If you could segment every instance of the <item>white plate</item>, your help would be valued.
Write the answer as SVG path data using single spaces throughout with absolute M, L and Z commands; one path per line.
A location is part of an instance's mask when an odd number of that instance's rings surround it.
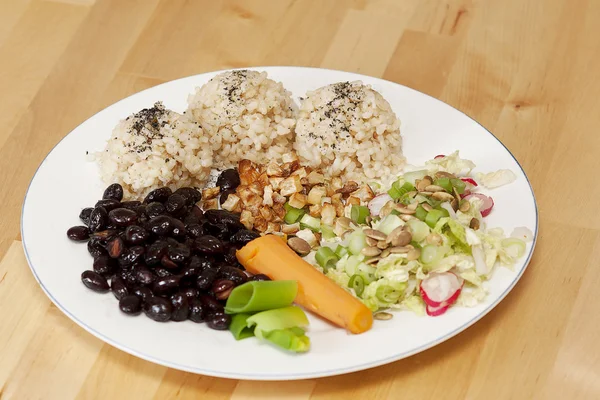
M 478 321 L 506 296 L 522 275 L 531 257 L 535 242 L 528 245 L 526 256 L 517 264 L 514 271 L 500 267 L 488 285 L 490 293 L 485 302 L 474 308 L 453 307 L 444 315 L 436 318 L 416 316 L 409 312 L 398 312 L 390 321 L 375 321 L 373 329 L 362 335 L 349 334 L 316 318 L 311 318 L 310 335 L 312 346 L 308 354 L 290 355 L 252 339 L 236 342 L 228 332 L 219 332 L 188 321 L 180 323 L 157 323 L 143 316 L 130 317 L 121 313 L 112 294 L 97 294 L 85 288 L 80 281 L 81 271 L 91 268 L 91 259 L 84 245 L 68 241 L 65 233 L 70 226 L 81 224 L 78 218 L 80 209 L 93 204 L 102 194 L 105 185 L 100 181 L 95 164 L 86 161 L 86 151 L 99 151 L 119 120 L 161 99 L 167 107 L 181 112 L 185 109 L 188 94 L 217 74 L 209 73 L 176 80 L 151 88 L 120 101 L 90 118 L 65 137 L 44 160 L 32 180 L 24 202 L 21 227 L 24 248 L 31 269 L 43 290 L 66 315 L 86 330 L 109 344 L 141 358 L 173 368 L 207 375 L 240 379 L 269 380 L 286 380 L 331 376 L 365 369 L 392 362 L 425 350 L 450 338 Z M 410 164 L 419 164 L 438 154 L 447 154 L 458 148 L 463 157 L 475 161 L 478 172 L 509 168 L 518 175 L 515 183 L 492 191 L 496 206 L 492 214 L 487 218 L 489 225 L 503 227 L 509 234 L 516 226 L 527 226 L 537 235 L 537 209 L 532 189 L 520 165 L 498 139 L 472 119 L 442 102 L 407 87 L 371 77 L 331 70 L 289 67 L 267 67 L 256 69 L 267 71 L 270 78 L 282 82 L 296 98 L 311 90 L 333 82 L 360 80 L 371 85 L 387 99 L 401 120 L 405 154 Z

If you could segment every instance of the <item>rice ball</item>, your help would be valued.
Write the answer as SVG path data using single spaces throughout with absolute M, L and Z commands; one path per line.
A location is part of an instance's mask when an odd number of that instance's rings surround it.
M 184 186 L 202 187 L 208 179 L 213 162 L 209 138 L 203 131 L 199 124 L 186 116 L 165 108 L 159 101 L 152 108 L 144 109 L 122 120 L 115 128 L 104 150 L 97 154 L 95 158 L 99 166 L 101 176 L 105 183 L 121 183 L 127 196 L 140 198 L 158 187 L 167 186 L 173 190 Z
M 209 135 L 216 168 L 234 167 L 243 158 L 259 163 L 265 163 L 271 160 L 281 160 L 292 151 L 293 134 L 296 107 L 289 92 L 284 89 L 283 85 L 268 78 L 266 72 L 261 72 L 246 70 L 234 70 L 219 74 L 189 96 L 187 113 L 202 126 L 205 132 Z
M 358 81 L 335 83 L 307 93 L 307 97 L 302 99 L 295 131 L 296 135 L 294 147 L 301 162 L 315 168 L 321 168 L 329 177 L 340 176 L 348 180 L 363 182 L 377 180 L 388 182 L 400 172 L 406 162 L 402 154 L 402 141 L 400 133 L 400 122 L 392 110 L 390 104 L 376 91 L 369 86 Z

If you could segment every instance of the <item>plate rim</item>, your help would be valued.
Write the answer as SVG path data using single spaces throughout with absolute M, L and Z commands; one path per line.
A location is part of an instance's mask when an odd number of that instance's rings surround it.
M 129 95 L 101 109 L 80 123 L 58 141 L 46 155 L 36 169 L 28 185 L 22 204 L 20 226 L 21 241 L 28 265 L 38 285 L 57 308 L 79 326 L 100 340 L 127 353 L 153 363 L 182 371 L 214 377 L 229 379 L 267 381 L 297 380 L 304 379 L 315 379 L 346 374 L 369 369 L 388 364 L 414 355 L 427 350 L 458 335 L 482 319 L 500 303 L 513 289 L 520 280 L 527 269 L 533 256 L 537 242 L 539 230 L 539 211 L 537 201 L 530 180 L 521 164 L 504 143 L 482 124 L 464 112 L 451 105 L 428 94 L 402 84 L 384 79 L 354 72 L 324 68 L 300 66 L 256 66 L 216 70 L 187 76 L 168 81 Z M 516 275 L 510 284 L 495 301 L 491 302 L 481 312 L 471 319 L 443 336 L 408 351 L 395 354 L 389 357 L 349 367 L 326 371 L 298 373 L 282 375 L 226 373 L 219 371 L 202 368 L 193 368 L 137 351 L 120 343 L 89 326 L 71 313 L 56 300 L 40 280 L 31 261 L 25 240 L 23 217 L 28 196 L 31 186 L 41 168 L 51 153 L 70 135 L 83 124 L 105 110 L 119 104 L 129 98 L 164 85 L 171 84 L 178 81 L 209 74 L 215 75 L 227 71 L 249 69 L 253 70 L 296 69 L 301 69 L 316 71 L 327 71 L 335 73 L 346 73 L 377 80 L 409 89 L 445 105 L 462 114 L 478 125 L 498 142 L 508 153 L 518 166 L 525 178 L 531 194 L 535 211 L 535 229 L 531 249 L 520 272 Z

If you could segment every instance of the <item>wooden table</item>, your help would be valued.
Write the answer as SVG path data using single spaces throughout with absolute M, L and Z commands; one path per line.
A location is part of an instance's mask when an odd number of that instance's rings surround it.
M 594 0 L 271 0 L 233 1 L 155 0 L 0 0 L 0 212 L 0 398 L 5 399 L 300 399 L 600 399 L 599 297 L 600 269 L 600 188 L 595 172 L 600 165 L 600 1 Z M 541 217 L 540 241 L 530 267 L 513 292 L 483 320 L 456 337 L 432 349 L 393 364 L 358 373 L 325 379 L 274 383 L 234 381 L 184 373 L 142 361 L 101 342 L 66 318 L 39 289 L 25 261 L 19 237 L 20 206 L 27 186 L 40 161 L 64 135 L 94 113 L 127 95 L 172 79 L 218 69 L 259 65 L 298 65 L 341 69 L 382 77 L 433 95 L 469 114 L 495 133 L 521 161 L 535 189 Z

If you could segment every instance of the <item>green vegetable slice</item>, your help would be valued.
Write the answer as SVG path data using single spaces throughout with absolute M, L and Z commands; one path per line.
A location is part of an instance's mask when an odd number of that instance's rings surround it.
M 247 320 L 252 314 L 249 313 L 233 314 L 229 328 L 229 329 L 233 335 L 236 340 L 240 340 L 254 336 L 254 330 L 247 326 Z
M 295 306 L 287 307 L 260 312 L 247 318 L 247 327 L 254 327 L 254 334 L 260 339 L 265 339 L 286 350 L 297 352 L 307 352 L 310 346 L 310 341 L 301 328 L 307 326 L 309 322 L 303 310 Z
M 292 224 L 297 222 L 303 217 L 306 212 L 304 209 L 301 209 L 295 208 L 289 205 L 289 203 L 285 203 L 284 208 L 286 209 L 286 213 L 284 217 L 284 221 L 288 224 Z
M 339 257 L 341 258 L 342 257 L 349 253 L 348 249 L 347 248 L 342 246 L 343 245 L 338 245 L 335 250 L 335 254 Z
M 364 206 L 356 205 L 352 205 L 351 210 L 351 220 L 356 223 L 359 224 L 363 224 L 366 222 L 366 218 L 370 213 L 368 207 Z
M 441 177 L 443 178 L 439 178 L 434 181 L 434 184 L 443 188 L 444 188 L 444 190 L 452 194 L 453 188 L 449 178 L 445 177 Z
M 437 224 L 438 220 L 444 216 L 444 213 L 441 211 L 436 209 L 432 209 L 429 213 L 428 212 L 425 218 L 425 222 L 432 228 L 435 228 L 436 224 Z
M 338 257 L 331 248 L 325 246 L 319 248 L 316 253 L 315 256 L 317 263 L 323 268 L 325 272 L 330 268 L 334 267 L 339 259 Z
M 395 303 L 402 297 L 407 286 L 407 284 L 403 281 L 403 285 L 398 285 L 398 287 L 393 287 L 389 285 L 382 285 L 378 287 L 375 294 L 378 299 L 383 302 L 390 303 Z
M 243 284 L 233 289 L 227 301 L 225 308 L 225 312 L 229 314 L 257 312 L 267 310 L 284 307 L 288 306 L 292 304 L 296 296 L 298 288 L 297 282 L 292 280 L 286 280 L 284 281 L 251 281 Z
M 307 214 L 304 214 L 300 220 L 300 224 L 302 228 L 307 228 L 313 231 L 318 232 L 321 230 L 321 220 L 318 218 L 313 217 Z
M 280 329 L 271 331 L 264 334 L 264 338 L 274 344 L 283 349 L 299 353 L 308 351 L 310 347 L 310 339 L 305 335 L 303 330 L 299 328 L 291 328 L 287 329 Z
M 418 219 L 424 222 L 428 214 L 426 210 L 420 205 L 416 208 L 414 216 Z
M 466 186 L 466 184 L 463 180 L 456 178 L 452 179 L 450 181 L 452 185 L 456 190 L 458 194 L 463 194 L 465 190 Z
M 361 275 L 355 274 L 351 276 L 351 277 L 348 284 L 349 287 L 353 288 L 357 296 L 361 296 L 364 290 L 365 285 L 365 281 L 363 277 Z

